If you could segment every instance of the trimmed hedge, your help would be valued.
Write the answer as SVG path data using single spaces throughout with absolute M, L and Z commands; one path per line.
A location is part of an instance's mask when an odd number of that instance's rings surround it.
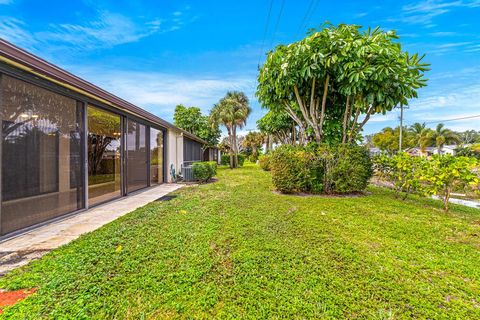
M 272 180 L 273 184 L 278 191 L 285 193 L 296 193 L 300 192 L 313 193 L 347 193 L 363 191 L 367 187 L 369 179 L 372 175 L 372 165 L 368 150 L 364 147 L 352 145 L 322 146 L 316 148 L 286 145 L 283 145 L 273 151 L 270 161 L 270 165 L 272 173 Z
M 221 157 L 221 165 L 225 165 L 229 166 L 230 164 L 230 155 L 228 154 L 223 154 Z M 238 154 L 238 164 L 239 166 L 243 166 L 245 161 L 245 155 L 241 154 Z
M 202 183 L 207 182 L 213 177 L 216 175 L 217 169 L 217 163 L 213 161 L 208 161 L 210 162 L 197 162 L 193 163 L 193 167 L 192 167 L 194 178 Z

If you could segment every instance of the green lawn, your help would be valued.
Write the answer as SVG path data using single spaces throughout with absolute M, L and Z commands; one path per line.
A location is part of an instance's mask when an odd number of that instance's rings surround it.
M 185 318 L 362 318 L 385 319 L 420 318 L 443 319 L 450 318 L 467 319 L 480 318 L 480 210 L 454 206 L 449 214 L 442 211 L 440 202 L 415 197 L 405 202 L 395 199 L 390 191 L 371 187 L 367 196 L 352 198 L 303 197 L 280 195 L 272 192 L 269 175 L 251 164 L 237 170 L 219 169 L 219 182 L 198 187 L 190 186 L 176 192 L 178 197 L 171 201 L 152 203 L 97 230 L 0 279 L 0 288 L 14 289 L 37 286 L 37 293 L 4 312 L 3 318 L 114 318 L 118 319 Z

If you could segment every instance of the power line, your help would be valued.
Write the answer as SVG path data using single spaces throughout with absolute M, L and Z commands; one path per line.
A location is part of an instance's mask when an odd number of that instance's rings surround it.
M 258 65 L 259 67 L 261 60 L 261 56 L 262 58 L 265 42 L 267 33 L 270 22 L 271 13 L 273 5 L 274 0 L 271 0 L 270 3 L 265 26 L 262 40 L 261 45 L 259 57 L 258 61 Z
M 276 34 L 278 29 L 279 23 L 280 22 L 284 7 L 285 1 L 286 0 L 282 0 L 282 1 L 279 13 L 277 17 L 277 19 L 275 25 L 274 30 L 272 34 L 272 38 L 271 40 L 270 47 L 272 47 Z
M 304 16 L 300 23 L 299 27 L 295 36 L 296 39 L 297 37 L 303 29 L 304 22 L 306 21 L 309 15 L 314 3 L 315 3 L 315 0 L 310 0 L 309 7 L 308 5 L 307 11 L 306 11 Z
M 310 21 L 311 18 L 316 11 L 317 8 L 319 3 L 319 0 L 311 0 L 310 4 L 297 32 L 295 37 L 298 37 L 301 32 L 305 29 Z
M 258 70 L 260 67 L 261 60 L 263 53 L 264 55 L 264 48 L 267 34 L 270 23 L 271 12 L 272 10 L 274 0 L 271 0 L 270 3 L 269 7 L 266 21 L 262 39 L 259 55 L 257 66 Z M 251 95 L 250 99 L 252 102 L 255 96 L 256 85 L 256 81 L 253 86 L 252 97 Z
M 442 120 L 434 121 L 425 122 L 425 124 L 431 124 L 447 122 L 454 121 L 465 120 L 469 119 L 478 118 L 480 117 L 480 115 L 472 115 L 474 116 L 469 116 L 456 118 L 446 119 Z M 411 121 L 408 122 L 412 123 Z

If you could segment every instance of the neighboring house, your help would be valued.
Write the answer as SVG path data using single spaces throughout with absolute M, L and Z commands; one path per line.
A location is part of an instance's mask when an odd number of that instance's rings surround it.
M 427 154 L 426 152 L 422 152 L 421 148 L 417 147 L 413 147 L 408 149 L 404 151 L 411 156 L 427 156 Z
M 2 142 L 0 146 L 0 175 L 1 183 L 0 232 L 1 237 L 64 215 L 86 209 L 91 206 L 118 198 L 144 188 L 171 181 L 170 167 L 179 172 L 184 161 L 202 161 L 205 141 L 130 103 L 68 72 L 0 39 L 0 94 L 2 133 Z
M 214 161 L 218 163 L 219 165 L 221 158 L 221 153 L 219 148 L 217 147 L 209 147 L 205 149 L 203 155 L 203 160 L 206 161 Z
M 446 154 L 455 155 L 456 153 L 455 149 L 459 147 L 456 145 L 445 145 L 442 147 L 441 154 Z M 438 154 L 438 149 L 437 152 Z
M 379 148 L 375 147 L 373 147 L 369 148 L 369 150 L 370 156 L 374 156 L 382 154 L 382 152 Z
M 418 147 L 414 147 L 407 150 L 406 151 L 409 155 L 414 156 L 431 156 L 436 154 L 440 154 L 438 152 L 438 148 L 436 147 L 426 147 L 422 153 L 422 150 Z M 442 147 L 441 153 L 442 155 L 446 154 L 455 155 L 456 153 L 455 149 L 459 147 L 456 145 L 446 145 Z

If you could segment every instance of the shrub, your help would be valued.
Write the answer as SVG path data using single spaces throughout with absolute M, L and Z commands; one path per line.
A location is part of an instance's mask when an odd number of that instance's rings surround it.
M 382 179 L 391 183 L 397 194 L 403 191 L 404 195 L 405 200 L 410 193 L 422 190 L 418 176 L 426 159 L 422 157 L 413 157 L 405 153 L 400 153 L 394 156 L 381 155 L 374 158 L 374 166 L 375 170 Z
M 361 191 L 365 189 L 372 174 L 372 166 L 368 151 L 364 147 L 348 145 L 336 146 L 304 147 L 284 145 L 278 148 L 272 153 L 269 165 L 270 165 L 272 173 L 272 181 L 276 189 L 285 193 L 303 192 L 320 193 L 345 193 Z
M 228 154 L 222 154 L 221 159 L 221 165 L 225 165 L 229 166 L 230 164 L 230 155 Z M 239 166 L 243 166 L 245 161 L 245 155 L 241 154 L 238 154 L 238 164 Z
M 365 147 L 353 145 L 340 145 L 340 146 L 326 148 L 330 155 L 324 156 L 325 168 L 324 170 L 326 178 L 324 183 L 325 193 L 342 193 L 357 192 L 365 190 L 371 177 L 373 172 L 371 159 L 368 151 Z
M 238 164 L 239 166 L 243 166 L 246 158 L 247 157 L 243 154 L 238 154 Z
M 201 182 L 208 182 L 212 177 L 216 176 L 217 166 L 216 162 L 211 161 L 209 162 L 198 162 L 194 163 L 192 168 L 194 177 L 197 180 Z
M 264 154 L 266 155 L 261 155 L 259 158 L 259 166 L 265 171 L 270 171 L 271 169 L 270 165 L 271 159 L 271 155 L 269 154 Z
M 435 155 L 428 161 L 424 161 L 419 178 L 424 184 L 424 190 L 426 194 L 435 195 L 441 195 L 443 199 L 445 212 L 449 210 L 449 202 L 451 193 L 454 188 L 478 187 L 479 182 L 479 178 L 476 172 L 474 171 L 477 164 L 477 159 L 470 157 L 457 157 L 449 155 L 442 155 L 444 156 Z
M 248 155 L 248 160 L 253 163 L 254 163 L 258 162 L 256 161 L 259 160 L 259 155 L 257 154 L 253 154 L 249 156 Z
M 307 151 L 301 147 L 296 147 L 288 145 L 283 145 L 279 147 L 272 153 L 271 158 L 272 181 L 277 190 L 284 193 L 309 192 L 312 190 L 312 184 L 317 184 L 315 183 L 320 180 L 315 175 L 315 169 L 313 164 L 315 161 L 315 154 Z

